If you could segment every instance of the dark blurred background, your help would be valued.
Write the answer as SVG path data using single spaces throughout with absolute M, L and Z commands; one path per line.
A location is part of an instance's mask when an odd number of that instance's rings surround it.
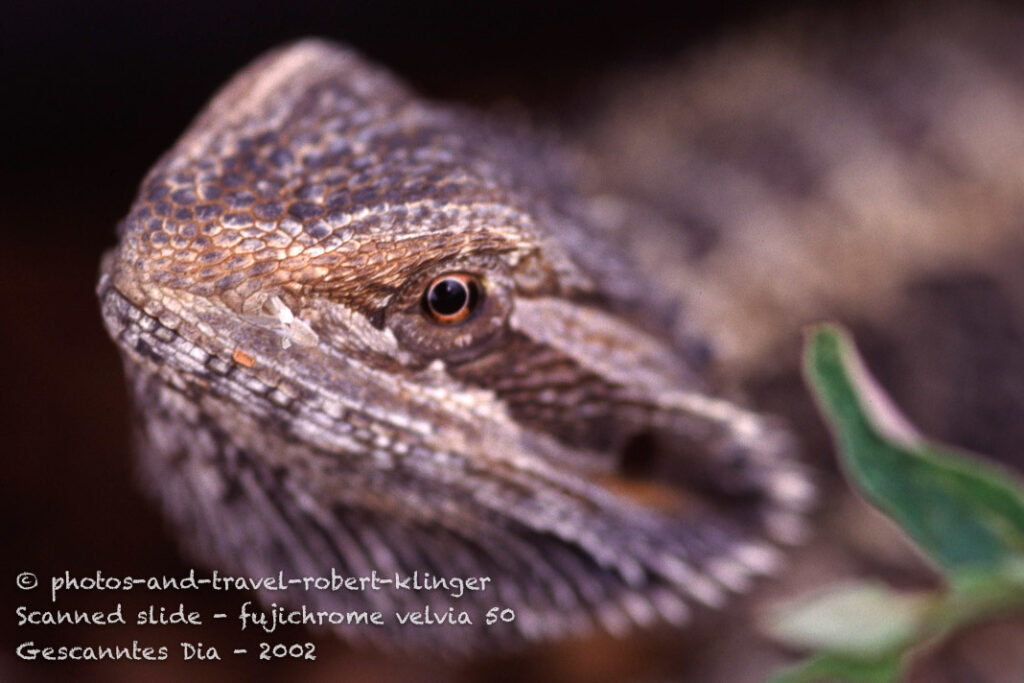
M 0 159 L 0 326 L 2 473 L 0 567 L 0 680 L 175 680 L 184 673 L 197 680 L 327 680 L 332 678 L 418 680 L 429 673 L 418 663 L 353 652 L 334 642 L 321 639 L 318 663 L 269 664 L 228 656 L 228 663 L 176 663 L 180 639 L 255 650 L 259 635 L 238 633 L 235 623 L 189 631 L 179 628 L 15 627 L 14 605 L 46 606 L 42 588 L 30 593 L 13 590 L 16 573 L 31 570 L 43 578 L 63 572 L 145 576 L 182 574 L 187 568 L 156 512 L 134 485 L 128 438 L 129 420 L 119 358 L 102 328 L 93 290 L 101 252 L 114 244 L 114 231 L 147 168 L 168 148 L 218 86 L 245 63 L 269 47 L 310 34 L 344 41 L 394 70 L 427 95 L 487 107 L 513 104 L 554 119 L 585 106 L 581 94 L 611 69 L 660 60 L 789 9 L 793 3 L 741 1 L 676 3 L 636 0 L 628 2 L 422 2 L 321 0 L 285 3 L 181 0 L 170 2 L 7 2 L 0 25 L 3 143 Z M 591 649 L 573 659 L 500 660 L 463 667 L 439 664 L 443 672 L 478 680 L 572 677 L 612 681 L 636 670 L 656 678 L 665 674 L 647 663 L 614 661 Z M 24 664 L 13 657 L 14 644 L 129 644 L 136 638 L 144 645 L 171 644 L 171 661 L 160 664 Z M 151 603 L 164 605 L 234 612 L 243 598 L 238 594 L 175 595 L 78 593 L 59 603 L 64 608 L 108 609 L 119 599 L 129 615 Z M 576 662 L 561 671 L 552 662 Z

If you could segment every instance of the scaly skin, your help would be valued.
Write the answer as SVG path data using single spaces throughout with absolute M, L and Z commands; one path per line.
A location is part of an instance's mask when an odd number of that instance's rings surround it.
M 651 273 L 642 273 L 577 185 L 574 168 L 558 150 L 521 132 L 509 134 L 472 115 L 426 104 L 384 73 L 343 48 L 308 40 L 265 56 L 233 79 L 149 174 L 120 232 L 120 245 L 104 258 L 98 290 L 108 331 L 121 347 L 138 414 L 138 448 L 144 474 L 193 555 L 238 574 L 304 576 L 428 571 L 439 576 L 490 576 L 493 588 L 452 601 L 439 592 L 311 592 L 287 599 L 318 609 L 382 609 L 390 626 L 339 628 L 349 638 L 459 652 L 584 632 L 597 625 L 619 634 L 631 625 L 687 621 L 695 604 L 715 606 L 779 561 L 770 541 L 796 541 L 813 491 L 785 426 L 715 396 L 702 376 L 701 332 L 689 326 Z M 479 284 L 477 305 L 465 320 L 447 325 L 430 316 L 423 294 L 436 276 L 461 273 Z M 477 628 L 399 628 L 389 611 L 425 606 L 472 610 Z M 496 604 L 517 610 L 513 624 L 482 627 L 482 612 Z M 635 474 L 647 467 L 669 486 Z M 651 464 L 642 444 L 658 452 Z

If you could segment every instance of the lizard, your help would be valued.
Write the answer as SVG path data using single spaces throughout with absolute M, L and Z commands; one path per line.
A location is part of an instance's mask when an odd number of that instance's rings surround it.
M 822 285 L 820 240 L 788 241 L 790 252 L 765 248 L 765 231 L 779 238 L 823 222 L 826 243 L 844 245 L 843 226 L 873 224 L 822 188 L 847 201 L 856 186 L 818 183 L 810 189 L 751 193 L 753 162 L 691 122 L 743 124 L 783 100 L 807 113 L 825 100 L 835 109 L 781 139 L 793 148 L 827 151 L 814 177 L 854 181 L 848 154 L 827 145 L 829 116 L 841 127 L 856 113 L 842 91 L 825 93 L 778 39 L 715 57 L 682 80 L 649 79 L 698 112 L 658 140 L 669 102 L 654 98 L 647 126 L 620 125 L 619 112 L 642 110 L 644 81 L 605 105 L 592 130 L 565 145 L 469 111 L 427 102 L 390 74 L 342 46 L 309 39 L 267 54 L 235 76 L 150 172 L 101 267 L 98 291 L 106 327 L 121 349 L 137 413 L 136 437 L 141 473 L 195 558 L 248 575 L 398 572 L 491 577 L 492 589 L 455 600 L 432 591 L 310 592 L 297 599 L 322 610 L 513 607 L 514 622 L 470 629 L 337 628 L 344 637 L 390 646 L 469 652 L 603 629 L 621 635 L 634 626 L 685 623 L 781 565 L 777 546 L 799 541 L 816 494 L 812 475 L 799 457 L 799 434 L 736 398 L 709 349 L 735 368 L 777 347 L 757 306 L 794 328 L 821 309 L 808 301 L 846 302 L 865 278 Z M 699 237 L 707 216 L 742 226 L 715 239 L 740 255 L 729 268 Z M 927 218 L 941 237 L 917 270 L 951 259 L 958 226 Z M 868 84 L 885 114 L 921 82 L 913 73 L 890 90 Z M 792 211 L 792 233 L 780 229 L 779 212 L 742 220 L 751 196 Z M 973 245 L 988 254 L 1018 240 L 1006 221 L 991 220 L 991 234 Z M 761 79 L 773 63 L 790 89 L 734 87 Z M 931 102 L 903 115 L 919 125 L 946 123 Z M 783 110 L 754 130 L 770 140 L 794 118 Z M 940 100 L 962 95 L 941 75 L 924 90 Z M 887 207 L 859 244 L 868 244 L 898 207 Z M 781 167 L 799 171 L 798 154 L 785 147 Z M 921 144 L 932 178 L 949 180 Z M 864 203 L 893 197 L 871 186 Z M 909 228 L 903 233 L 926 243 L 927 233 Z M 975 197 L 951 181 L 938 187 Z M 981 199 L 1005 198 L 1001 185 Z
M 352 575 L 433 569 L 433 574 L 488 576 L 495 592 L 478 598 L 516 611 L 509 628 L 474 628 L 474 637 L 443 636 L 444 629 L 386 630 L 388 637 L 440 647 L 583 632 L 595 622 L 617 634 L 634 622 L 683 621 L 693 602 L 714 606 L 778 561 L 761 536 L 792 539 L 813 490 L 784 426 L 708 392 L 691 340 L 671 332 L 671 309 L 590 222 L 556 156 L 466 114 L 422 102 L 390 76 L 343 48 L 312 40 L 269 54 L 234 78 L 146 178 L 139 199 L 120 228 L 121 244 L 105 258 L 99 289 L 105 322 L 122 349 L 140 418 L 138 433 L 143 470 L 198 554 L 246 575 L 324 575 L 331 567 Z M 693 496 L 630 492 L 616 457 L 630 437 L 647 429 L 673 436 L 694 477 L 736 503 L 733 515 Z M 436 604 L 437 595 L 365 592 L 355 597 L 317 591 L 302 597 L 316 606 Z

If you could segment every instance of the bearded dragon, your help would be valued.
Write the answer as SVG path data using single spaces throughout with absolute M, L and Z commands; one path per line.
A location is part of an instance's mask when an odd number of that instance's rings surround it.
M 637 625 L 686 623 L 780 565 L 779 545 L 799 541 L 816 494 L 811 475 L 798 456 L 799 437 L 784 422 L 751 408 L 731 389 L 727 371 L 777 350 L 780 336 L 865 286 L 886 297 L 900 277 L 883 268 L 900 248 L 918 271 L 954 257 L 965 214 L 982 215 L 972 249 L 986 255 L 1020 239 L 1005 227 L 1020 195 L 1006 187 L 1021 180 L 1021 134 L 1002 126 L 1002 146 L 975 139 L 1023 108 L 1019 91 L 954 47 L 933 48 L 913 27 L 887 36 L 873 56 L 902 45 L 935 70 L 903 71 L 889 83 L 855 78 L 834 86 L 836 65 L 807 59 L 808 49 L 777 38 L 748 42 L 660 75 L 632 80 L 596 106 L 589 128 L 560 142 L 476 113 L 425 101 L 388 73 L 345 47 L 309 39 L 262 56 L 227 84 L 149 173 L 102 266 L 98 292 L 107 329 L 121 349 L 136 410 L 140 470 L 193 557 L 243 575 L 413 574 L 491 578 L 489 589 L 457 598 L 438 591 L 310 591 L 287 601 L 322 610 L 474 609 L 474 628 L 337 627 L 347 639 L 451 651 L 486 649 L 604 629 L 618 635 Z M 861 270 L 830 272 L 829 258 L 856 247 L 873 249 Z M 514 620 L 484 627 L 479 616 L 494 605 L 513 609 Z M 944 166 L 936 138 L 974 155 Z M 870 59 L 850 74 L 880 76 Z M 980 68 L 990 82 L 963 82 Z

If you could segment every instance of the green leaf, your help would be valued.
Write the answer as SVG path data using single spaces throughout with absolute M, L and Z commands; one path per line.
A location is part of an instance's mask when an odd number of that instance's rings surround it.
M 907 422 L 867 372 L 847 333 L 835 326 L 824 325 L 812 330 L 806 347 L 805 374 L 836 439 L 849 480 L 868 500 L 893 520 L 932 559 L 951 575 L 966 569 L 996 571 L 1024 555 L 1024 488 L 1007 472 L 970 454 L 927 441 Z
M 935 605 L 935 596 L 924 594 L 900 594 L 879 583 L 850 583 L 830 587 L 827 591 L 815 596 L 800 598 L 779 606 L 765 626 L 774 637 L 790 645 L 809 650 L 818 649 L 863 661 L 884 658 L 901 651 L 916 640 Z
M 1024 603 L 1024 558 L 1020 558 L 1000 567 L 998 572 L 987 569 L 962 570 L 952 577 L 943 607 L 935 613 L 936 626 L 943 630 L 951 631 L 965 624 L 990 616 L 1020 608 Z
M 1011 474 L 973 455 L 928 441 L 902 416 L 866 370 L 848 335 L 838 327 L 826 325 L 811 331 L 805 353 L 806 378 L 835 437 L 848 480 L 869 501 L 889 517 L 947 574 L 947 588 L 933 594 L 899 594 L 878 584 L 854 584 L 835 588 L 819 596 L 788 603 L 765 626 L 774 637 L 793 646 L 818 650 L 816 655 L 770 679 L 776 683 L 807 683 L 826 680 L 887 683 L 899 680 L 900 667 L 918 644 L 936 642 L 968 624 L 1024 605 L 1024 486 Z
M 822 681 L 832 681 L 848 683 L 897 683 L 900 679 L 901 660 L 896 656 L 889 656 L 873 660 L 863 660 L 830 653 L 823 653 L 811 657 L 795 666 L 776 673 L 769 678 L 770 683 L 816 683 Z

